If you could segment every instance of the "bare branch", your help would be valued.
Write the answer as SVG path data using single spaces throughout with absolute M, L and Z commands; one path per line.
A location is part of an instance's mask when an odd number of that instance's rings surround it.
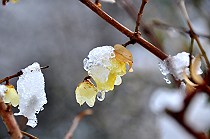
M 149 25 L 144 24 L 143 20 L 141 20 L 141 30 L 142 28 L 141 33 L 142 33 L 158 48 L 162 50 L 163 50 L 163 46 L 161 44 L 158 40 L 154 32 L 151 27 L 147 26 Z M 133 3 L 131 2 L 133 1 L 127 0 L 119 0 L 121 1 L 117 1 L 117 5 L 118 4 L 124 9 L 134 22 L 136 21 L 136 17 L 137 11 L 135 8 Z
M 179 27 L 167 24 L 157 20 L 154 20 L 152 24 L 153 26 L 158 28 L 159 29 L 166 29 L 164 30 L 173 29 L 175 30 L 181 34 L 186 34 L 191 35 L 190 30 L 183 27 Z M 205 38 L 210 39 L 210 35 L 202 34 L 195 33 L 198 37 L 202 37 Z
M 169 110 L 166 110 L 166 113 L 169 115 L 175 120 L 187 131 L 195 137 L 197 138 L 195 139 L 208 139 L 204 133 L 194 131 L 191 127 L 187 125 L 184 119 L 184 115 L 183 113 L 179 113 L 173 112 Z
M 30 138 L 28 139 L 38 139 L 38 138 L 26 132 L 22 131 L 21 132 L 22 134 L 28 137 Z
M 143 13 L 144 8 L 148 1 L 149 0 L 142 0 L 142 2 L 137 16 L 136 23 L 135 32 L 138 33 L 139 33 L 139 29 L 141 20 Z
M 0 84 L 4 82 L 8 82 L 9 80 L 13 78 L 18 77 L 24 73 L 21 71 L 20 71 L 18 72 L 17 73 L 10 76 L 4 78 L 0 80 Z M 41 67 L 41 69 L 45 69 L 50 67 L 48 66 L 43 66 L 45 67 Z
M 135 42 L 140 44 L 141 45 L 156 56 L 162 60 L 163 60 L 169 56 L 162 51 L 146 40 L 140 36 L 134 35 L 136 34 L 121 24 L 113 18 L 106 13 L 92 2 L 89 0 L 80 0 L 80 1 L 101 17 L 103 19 L 113 26 L 114 27 L 119 31 L 125 35 L 131 39 L 129 40 L 135 40 Z
M 210 64 L 207 56 L 205 51 L 202 46 L 198 37 L 195 33 L 192 26 L 190 19 L 187 12 L 184 0 L 180 0 L 179 3 L 181 9 L 186 21 L 188 26 L 190 30 L 190 36 L 196 40 L 194 41 L 196 41 L 201 52 L 204 58 L 208 68 L 210 68 Z
M 90 109 L 87 109 L 83 111 L 78 114 L 74 119 L 72 125 L 69 130 L 65 136 L 65 139 L 71 139 L 73 136 L 74 132 L 76 129 L 79 123 L 85 116 L 92 115 L 93 113 L 94 112 Z
M 0 98 L 0 114 L 4 123 L 6 126 L 9 134 L 12 139 L 22 139 L 23 136 L 22 135 L 18 125 L 16 121 L 10 106 L 4 103 L 5 102 L 1 99 L 3 98 Z

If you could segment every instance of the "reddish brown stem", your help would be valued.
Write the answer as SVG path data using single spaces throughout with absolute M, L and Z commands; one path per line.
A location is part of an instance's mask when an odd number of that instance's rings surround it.
M 6 105 L 0 97 L 0 114 L 7 128 L 9 134 L 12 139 L 22 139 L 23 136 L 22 135 L 18 125 L 14 117 L 13 113 L 11 109 L 11 106 Z
M 183 128 L 195 137 L 197 138 L 195 139 L 208 139 L 205 134 L 201 132 L 197 132 L 193 130 L 190 126 L 187 125 L 184 119 L 184 113 L 179 113 L 173 112 L 169 110 L 166 110 L 166 113 L 176 120 Z
M 161 44 L 158 40 L 155 34 L 151 28 L 151 26 L 150 28 L 147 24 L 146 26 L 142 20 L 141 21 L 141 27 L 142 31 L 146 37 L 150 39 L 153 44 L 155 44 L 155 46 L 162 50 L 163 50 L 163 46 Z M 119 3 L 125 10 L 132 19 L 132 20 L 136 21 L 136 16 L 137 12 L 132 2 L 133 1 L 127 0 L 121 0 L 116 2 Z
M 134 35 L 136 34 L 121 24 L 113 18 L 106 13 L 92 2 L 89 0 L 79 0 L 88 7 L 103 19 L 108 22 L 108 23 L 114 27 L 119 31 L 125 35 L 131 39 L 129 40 L 134 40 L 145 48 L 156 56 L 162 60 L 163 60 L 169 56 L 163 52 L 152 44 L 144 39 L 144 38 L 138 35 Z
M 74 119 L 72 125 L 69 130 L 65 136 L 65 139 L 71 139 L 73 136 L 74 132 L 76 129 L 79 123 L 83 118 L 84 117 L 90 115 L 94 114 L 92 113 L 94 112 L 90 109 L 87 109 L 83 111 L 78 114 Z
M 142 0 L 142 2 L 138 13 L 136 23 L 135 32 L 138 33 L 139 33 L 139 29 L 141 20 L 143 14 L 144 8 L 148 1 L 149 0 Z

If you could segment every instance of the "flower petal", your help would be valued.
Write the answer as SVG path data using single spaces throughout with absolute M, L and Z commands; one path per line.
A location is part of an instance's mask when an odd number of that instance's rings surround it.
M 97 88 L 95 87 L 91 81 L 87 80 L 85 80 L 85 81 L 79 84 L 75 91 L 76 95 L 77 104 L 78 102 L 81 105 L 85 104 L 83 103 L 86 102 L 90 107 L 94 106 L 96 95 L 98 92 Z
M 190 68 L 191 72 L 191 75 L 194 81 L 198 84 L 203 84 L 204 82 L 203 77 L 202 79 L 201 75 L 198 75 L 197 72 L 200 66 L 200 55 L 196 57 Z
M 3 101 L 6 103 L 11 103 L 12 105 L 12 106 L 16 107 L 19 103 L 19 97 L 16 90 L 15 90 L 13 85 L 6 85 L 7 89 L 7 92 L 6 90 L 5 94 L 3 98 Z
M 129 72 L 132 72 L 133 70 L 132 68 L 133 60 L 131 52 L 123 46 L 119 44 L 116 44 L 114 47 L 115 51 L 114 49 L 116 59 L 121 62 L 124 62 L 128 64 L 129 66 Z

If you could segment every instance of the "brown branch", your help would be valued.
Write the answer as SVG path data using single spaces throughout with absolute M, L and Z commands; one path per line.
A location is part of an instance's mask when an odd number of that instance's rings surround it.
M 28 137 L 30 138 L 28 139 L 38 139 L 38 138 L 26 132 L 22 131 L 21 132 L 22 134 Z
M 163 46 L 161 44 L 158 40 L 154 32 L 151 27 L 143 23 L 145 22 L 141 21 L 141 26 L 142 32 L 156 47 L 162 50 L 163 50 Z M 117 5 L 118 4 L 123 7 L 123 8 L 135 23 L 136 20 L 136 18 L 137 10 L 135 8 L 134 3 L 133 5 L 132 1 L 128 0 L 119 0 L 121 1 L 117 1 Z
M 20 71 L 18 72 L 17 73 L 10 76 L 4 78 L 0 80 L 0 84 L 4 82 L 8 82 L 9 80 L 13 78 L 18 77 L 24 73 L 21 71 Z M 48 66 L 43 66 L 45 67 L 41 67 L 41 69 L 45 69 L 50 67 Z
M 190 36 L 196 40 L 194 41 L 196 41 L 201 52 L 204 58 L 208 68 L 210 68 L 210 64 L 207 56 L 205 51 L 202 46 L 198 37 L 195 33 L 193 28 L 188 14 L 186 8 L 184 0 L 180 0 L 179 4 L 185 19 L 190 30 Z
M 139 30 L 141 20 L 143 13 L 144 8 L 148 1 L 149 0 L 142 0 L 142 2 L 137 16 L 136 23 L 135 31 L 138 35 L 140 33 Z
M 163 52 L 152 44 L 140 36 L 134 35 L 136 34 L 121 24 L 113 18 L 106 13 L 92 2 L 89 0 L 79 0 L 88 7 L 103 19 L 108 22 L 108 23 L 114 27 L 119 31 L 125 35 L 131 39 L 129 40 L 135 40 L 135 42 L 140 44 L 141 45 L 156 56 L 162 60 L 163 60 L 169 56 Z
M 72 125 L 69 130 L 65 136 L 65 139 L 71 139 L 73 136 L 74 132 L 76 129 L 79 123 L 85 116 L 92 115 L 93 113 L 94 112 L 90 109 L 87 109 L 83 111 L 78 114 L 74 119 Z
M 182 109 L 178 112 L 174 112 L 168 109 L 165 110 L 166 113 L 170 116 L 178 123 L 189 133 L 195 137 L 197 139 L 208 139 L 208 137 L 202 132 L 198 132 L 191 128 L 185 121 L 185 114 L 192 100 L 197 93 L 196 89 L 195 91 L 194 91 L 190 93 L 187 93 L 186 91 L 186 96 L 183 103 L 184 103 L 184 105 Z
M 166 112 L 166 113 L 176 120 L 182 127 L 192 135 L 195 137 L 197 138 L 195 139 L 208 139 L 205 134 L 201 132 L 197 132 L 192 129 L 189 125 L 187 125 L 184 119 L 184 115 L 183 113 L 179 113 L 173 112 L 167 109 Z
M 180 34 L 184 34 L 191 35 L 190 30 L 186 28 L 182 27 L 175 26 L 167 24 L 157 20 L 153 20 L 153 21 L 152 25 L 157 28 L 159 29 L 170 30 L 168 29 L 173 29 L 180 33 Z M 210 39 L 210 35 L 202 34 L 195 33 L 198 37 L 202 37 L 205 38 Z
M 18 125 L 16 121 L 10 106 L 4 103 L 4 102 L 0 97 L 0 114 L 4 123 L 6 126 L 9 134 L 12 139 L 22 139 L 23 136 L 22 135 Z

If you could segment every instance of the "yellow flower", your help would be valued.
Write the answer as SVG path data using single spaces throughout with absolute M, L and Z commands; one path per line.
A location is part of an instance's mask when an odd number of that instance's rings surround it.
M 111 46 L 104 46 L 95 48 L 89 52 L 88 58 L 85 58 L 83 62 L 84 62 L 84 68 L 88 73 L 88 74 L 94 81 L 96 85 L 96 87 L 89 81 L 85 81 L 79 84 L 79 85 L 76 90 L 76 96 L 77 102 L 81 105 L 85 102 L 91 107 L 94 105 L 96 94 L 99 101 L 102 101 L 105 97 L 105 92 L 107 92 L 113 90 L 115 85 L 120 85 L 122 82 L 121 76 L 125 75 L 126 73 L 126 64 L 130 65 L 129 66 L 129 72 L 132 72 L 132 62 L 133 64 L 132 56 L 131 52 L 124 47 L 124 46 L 118 44 L 114 46 L 114 48 Z
M 11 103 L 12 105 L 12 106 L 16 107 L 19 103 L 19 97 L 16 90 L 15 89 L 13 85 L 6 85 L 7 89 L 3 98 L 3 101 L 6 103 Z
M 114 85 L 120 85 L 122 81 L 121 78 L 125 73 L 126 75 L 126 64 L 122 62 L 117 61 L 115 58 L 112 58 L 110 61 L 111 65 L 110 66 L 106 68 L 100 66 L 95 67 L 94 70 L 91 71 L 91 76 L 96 83 L 97 87 L 98 90 L 103 91 L 109 91 L 114 89 Z M 103 74 L 107 74 L 107 78 L 101 78 L 102 73 Z
M 97 89 L 91 81 L 87 80 L 84 80 L 86 81 L 80 83 L 76 89 L 75 94 L 76 92 L 76 98 L 77 102 L 81 105 L 80 106 L 84 104 L 85 102 L 89 105 L 87 106 L 93 107 L 95 102 L 96 94 L 97 96 L 98 91 Z

